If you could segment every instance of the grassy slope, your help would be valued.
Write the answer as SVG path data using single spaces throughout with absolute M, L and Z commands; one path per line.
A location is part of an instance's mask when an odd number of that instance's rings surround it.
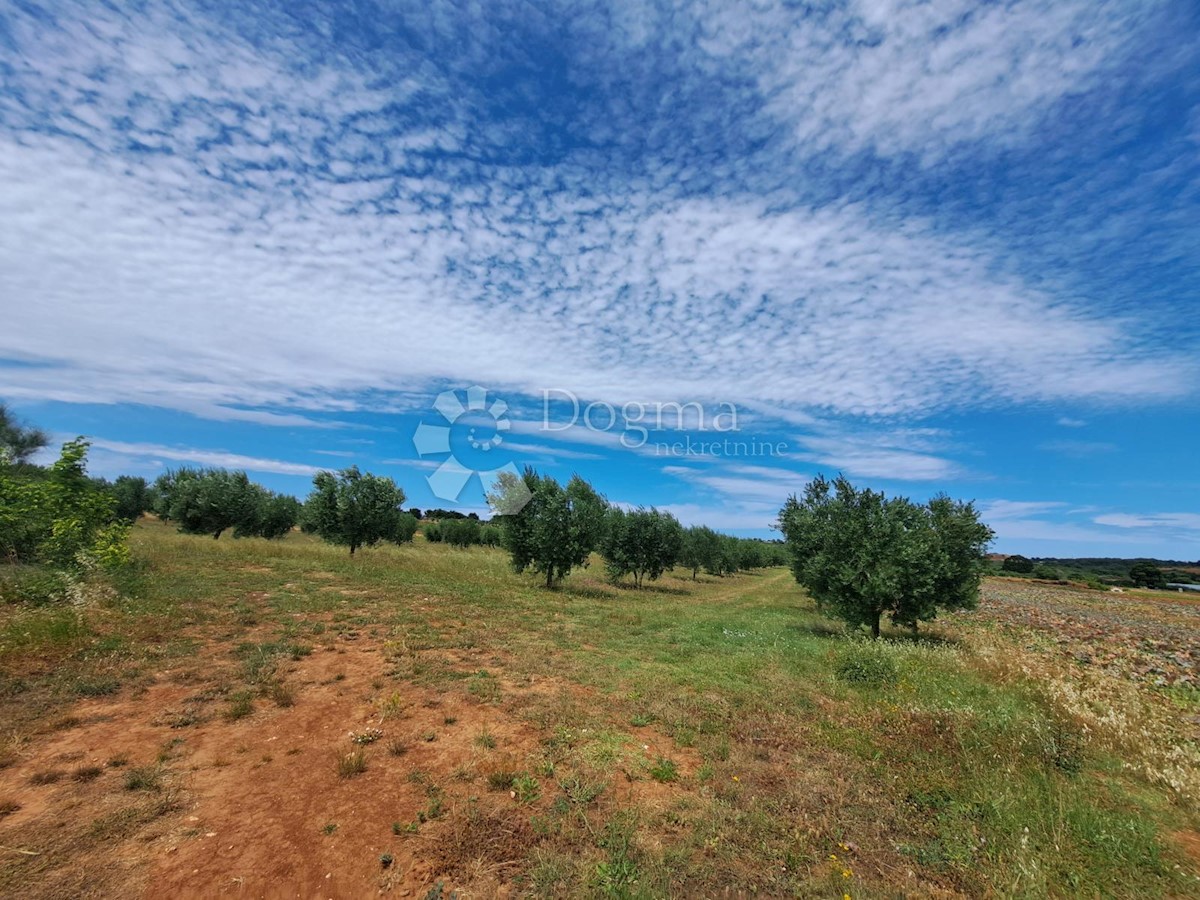
M 1052 664 L 980 623 L 955 624 L 917 644 L 898 635 L 884 653 L 899 667 L 897 683 L 878 688 L 849 686 L 834 676 L 836 666 L 856 645 L 816 611 L 784 569 L 697 582 L 669 575 L 641 592 L 606 584 L 597 565 L 552 592 L 511 573 L 501 552 L 427 545 L 364 551 L 354 558 L 297 534 L 279 542 L 186 537 L 144 521 L 131 538 L 144 572 L 121 587 L 131 600 L 99 594 L 84 611 L 0 609 L 0 715 L 19 742 L 52 727 L 76 698 L 128 685 L 203 646 L 224 642 L 232 659 L 252 629 L 259 647 L 321 642 L 342 630 L 361 630 L 396 661 L 395 679 L 439 691 L 466 690 L 539 728 L 543 745 L 527 767 L 541 773 L 542 792 L 565 797 L 536 815 L 537 841 L 519 867 L 519 887 L 535 894 L 693 895 L 728 889 L 778 896 L 893 896 L 895 892 L 1022 896 L 1200 896 L 1195 867 L 1169 835 L 1198 826 L 1195 802 L 1123 767 L 1113 752 L 1086 741 L 1078 716 L 1056 704 L 1012 663 L 1028 653 L 1033 672 Z M 666 782 L 659 803 L 621 802 L 619 776 Z M 462 647 L 483 650 L 494 662 L 485 673 L 459 671 L 438 655 Z M 534 703 L 508 695 L 502 685 L 533 680 L 556 686 L 549 701 Z M 664 760 L 637 758 L 646 728 L 671 739 Z

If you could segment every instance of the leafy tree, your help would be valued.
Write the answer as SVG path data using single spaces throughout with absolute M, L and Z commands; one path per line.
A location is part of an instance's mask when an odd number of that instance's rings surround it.
M 551 476 L 538 475 L 530 466 L 521 474 L 502 472 L 488 499 L 494 509 L 519 511 L 498 516 L 497 520 L 503 529 L 502 544 L 509 551 L 514 570 L 521 573 L 527 569 L 544 575 L 547 588 L 566 576 L 573 567 L 586 566 L 588 555 L 598 546 L 603 533 L 607 503 L 588 483 L 576 475 L 563 487 Z
M 1150 561 L 1139 561 L 1132 566 L 1129 571 L 1129 578 L 1136 586 L 1155 589 L 1165 589 L 1168 581 L 1159 567 Z
M 481 542 L 481 527 L 477 518 L 473 519 L 469 518 L 448 521 L 442 524 L 443 541 L 461 549 Z
M 122 475 L 108 488 L 115 500 L 115 517 L 120 521 L 132 523 L 154 506 L 154 492 L 143 477 Z
M 762 542 L 754 539 L 744 539 L 738 542 L 738 569 L 747 571 L 752 569 L 761 568 L 765 565 L 765 554 Z
M 1021 555 L 1013 555 L 1005 558 L 1000 566 L 1003 571 L 1025 574 L 1034 572 L 1035 565 L 1033 561 Z
M 305 504 L 304 515 L 318 535 L 330 543 L 347 546 L 352 557 L 359 547 L 374 545 L 382 540 L 394 540 L 398 532 L 401 507 L 406 495 L 391 478 L 360 472 L 356 465 L 336 473 L 320 472 L 313 479 L 314 487 Z
M 163 475 L 155 482 L 156 510 L 162 519 L 176 522 L 180 531 L 191 534 L 210 534 L 217 540 L 224 531 L 235 528 L 239 534 L 254 534 L 265 493 L 261 487 L 251 482 L 245 472 L 212 468 L 198 469 L 186 467 Z
M 979 521 L 974 505 L 939 496 L 922 506 L 900 497 L 888 498 L 880 492 L 856 488 L 842 476 L 831 482 L 820 476 L 809 483 L 801 500 L 791 496 L 780 513 L 779 526 L 792 553 L 794 577 L 808 590 L 820 607 L 852 624 L 870 626 L 874 638 L 879 636 L 882 615 L 889 614 L 893 623 L 916 627 L 918 622 L 934 618 L 939 609 L 973 608 L 977 602 L 979 581 L 986 565 L 985 553 L 994 533 Z
M 1035 566 L 1032 572 L 1033 576 L 1039 579 L 1056 581 L 1060 579 L 1060 573 L 1057 569 L 1050 565 L 1043 563 Z
M 49 444 L 48 436 L 44 431 L 22 424 L 4 403 L 0 403 L 0 465 L 20 466 L 28 463 L 33 454 Z
M 422 531 L 426 541 L 433 543 L 439 543 L 443 541 L 444 535 L 442 523 L 437 521 L 430 522 L 423 526 Z
M 407 513 L 415 519 L 419 521 L 423 518 L 422 509 L 415 507 L 408 509 Z
M 237 526 L 234 536 L 259 536 L 270 539 L 282 538 L 291 531 L 301 517 L 302 507 L 299 501 L 293 496 L 284 494 L 274 494 L 256 485 L 259 495 L 253 517 L 248 521 Z
M 501 545 L 503 532 L 501 527 L 493 524 L 482 525 L 480 537 L 480 542 L 483 546 L 492 547 L 497 547 Z
M 720 534 L 716 553 L 707 565 L 706 570 L 709 574 L 722 576 L 736 574 L 739 567 L 739 543 L 737 538 L 728 535 Z
M 691 570 L 693 581 L 697 580 L 698 573 L 703 568 L 711 570 L 720 553 L 720 535 L 706 526 L 695 526 L 685 530 L 682 539 L 679 562 Z
M 396 532 L 393 539 L 399 544 L 408 543 L 412 542 L 418 527 L 418 517 L 413 515 L 411 510 L 408 512 L 401 513 L 397 518 Z
M 632 574 L 635 586 L 640 588 L 646 576 L 655 581 L 666 570 L 674 565 L 680 554 L 684 533 L 677 520 L 669 514 L 652 509 L 638 509 L 628 512 L 619 508 L 611 508 L 609 513 L 600 550 L 605 559 L 609 576 L 615 580 L 627 574 Z

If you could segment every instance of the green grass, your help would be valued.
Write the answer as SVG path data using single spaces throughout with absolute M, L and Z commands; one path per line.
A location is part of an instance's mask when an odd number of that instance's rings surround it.
M 130 544 L 143 569 L 135 594 L 114 608 L 78 611 L 43 607 L 0 606 L 0 668 L 19 689 L 0 696 L 0 716 L 31 736 L 41 733 L 77 699 L 118 691 L 139 668 L 189 658 L 198 639 L 219 644 L 232 673 L 229 714 L 262 695 L 276 702 L 260 716 L 288 715 L 287 667 L 355 632 L 358 648 L 377 643 L 385 677 L 369 698 L 388 732 L 388 751 L 371 762 L 403 778 L 411 758 L 464 744 L 481 764 L 477 785 L 445 781 L 445 795 L 427 798 L 422 816 L 443 819 L 420 840 L 446 840 L 471 813 L 471 790 L 538 831 L 498 857 L 538 895 L 615 896 L 720 895 L 872 897 L 943 892 L 1003 896 L 1197 896 L 1200 886 L 1172 833 L 1200 827 L 1196 803 L 1135 769 L 1050 699 L 1040 682 L 1003 663 L 1016 658 L 1071 680 L 1074 670 L 1053 662 L 1053 648 L 1027 647 L 968 619 L 933 629 L 918 642 L 899 632 L 873 647 L 820 615 L 784 569 L 722 578 L 669 574 L 640 592 L 611 586 L 596 562 L 551 591 L 511 571 L 503 552 L 417 543 L 347 552 L 298 534 L 278 542 L 187 537 L 147 521 L 133 530 Z M 426 744 L 429 724 L 454 718 L 437 711 L 392 740 L 392 729 L 433 693 L 462 721 L 485 713 L 490 727 Z M 349 779 L 365 770 L 366 756 L 356 749 L 337 758 L 336 774 Z M 534 750 L 509 747 L 516 727 L 536 736 Z M 1152 711 L 1177 701 L 1147 693 L 1136 700 Z

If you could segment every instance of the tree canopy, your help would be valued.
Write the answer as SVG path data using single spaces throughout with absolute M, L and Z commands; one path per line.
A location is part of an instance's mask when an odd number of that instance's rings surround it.
M 33 454 L 48 445 L 49 437 L 44 431 L 22 424 L 4 403 L 0 403 L 0 465 L 22 465 L 28 463 Z
M 494 509 L 515 511 L 496 517 L 502 529 L 502 545 L 510 554 L 514 570 L 521 573 L 527 569 L 544 576 L 547 588 L 566 576 L 572 568 L 586 565 L 588 555 L 597 548 L 603 535 L 607 502 L 585 481 L 575 474 L 564 488 L 550 475 L 540 475 L 528 466 L 522 474 L 502 472 L 488 498 Z
M 323 471 L 313 477 L 314 487 L 305 504 L 304 517 L 309 528 L 328 542 L 349 547 L 351 556 L 362 546 L 372 546 L 383 540 L 397 540 L 401 534 L 401 508 L 406 494 L 391 478 L 360 472 L 356 465 L 336 473 Z
M 868 626 L 877 638 L 882 617 L 887 613 L 894 624 L 915 627 L 918 622 L 934 619 L 939 609 L 973 608 L 977 602 L 979 582 L 986 565 L 985 553 L 994 533 L 980 522 L 973 504 L 957 502 L 941 494 L 923 505 L 867 489 L 857 489 L 842 476 L 831 482 L 821 476 L 810 482 L 801 498 L 791 496 L 779 514 L 779 527 L 792 554 L 794 575 L 822 608 L 852 624 Z
M 635 586 L 641 587 L 646 577 L 655 580 L 675 564 L 680 554 L 683 542 L 683 530 L 678 521 L 670 514 L 653 509 L 637 509 L 629 511 L 614 507 L 609 511 L 600 548 L 610 577 L 616 579 L 628 574 L 632 574 Z
M 1136 586 L 1155 589 L 1164 589 L 1167 584 L 1167 580 L 1162 570 L 1152 562 L 1146 561 L 1139 561 L 1132 566 L 1129 571 L 1129 578 Z

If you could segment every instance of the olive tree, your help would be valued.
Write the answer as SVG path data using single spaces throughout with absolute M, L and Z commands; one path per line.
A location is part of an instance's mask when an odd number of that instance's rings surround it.
M 217 540 L 227 529 L 236 529 L 242 534 L 253 533 L 265 494 L 261 487 L 251 482 L 245 472 L 211 468 L 200 469 L 185 467 L 162 475 L 155 483 L 155 509 L 161 518 L 175 522 L 181 532 L 193 534 L 208 534 Z
M 523 473 L 501 472 L 487 499 L 493 508 L 504 512 L 495 518 L 502 530 L 501 544 L 510 554 L 514 570 L 520 573 L 528 569 L 544 576 L 547 588 L 562 579 L 575 567 L 585 566 L 590 553 L 597 548 L 603 534 L 607 502 L 585 481 L 575 474 L 564 488 L 551 476 L 538 474 L 528 466 Z
M 809 483 L 800 499 L 791 496 L 779 514 L 779 527 L 792 554 L 794 575 L 821 607 L 853 625 L 869 626 L 874 637 L 879 637 L 882 616 L 889 615 L 893 624 L 916 627 L 918 622 L 934 619 L 939 609 L 973 608 L 977 603 L 979 583 L 986 566 L 986 551 L 994 533 L 979 521 L 975 506 L 940 495 L 921 506 L 901 497 L 888 498 L 880 492 L 856 488 L 842 476 L 831 482 L 820 476 Z
M 314 476 L 313 489 L 305 503 L 303 515 L 309 529 L 330 543 L 347 546 L 352 557 L 359 547 L 375 545 L 383 540 L 395 540 L 399 533 L 401 509 L 406 494 L 391 478 L 360 472 L 356 465 L 336 473 L 323 471 Z
M 691 570 L 693 581 L 697 580 L 700 569 L 712 569 L 720 553 L 721 536 L 707 526 L 693 526 L 684 531 L 680 548 L 679 563 Z
M 609 512 L 600 550 L 606 561 L 606 567 L 611 578 L 616 579 L 631 573 L 636 587 L 641 587 L 646 576 L 655 581 L 666 570 L 672 567 L 679 557 L 683 540 L 683 531 L 678 521 L 672 515 L 653 509 L 639 509 L 628 511 L 613 507 Z

